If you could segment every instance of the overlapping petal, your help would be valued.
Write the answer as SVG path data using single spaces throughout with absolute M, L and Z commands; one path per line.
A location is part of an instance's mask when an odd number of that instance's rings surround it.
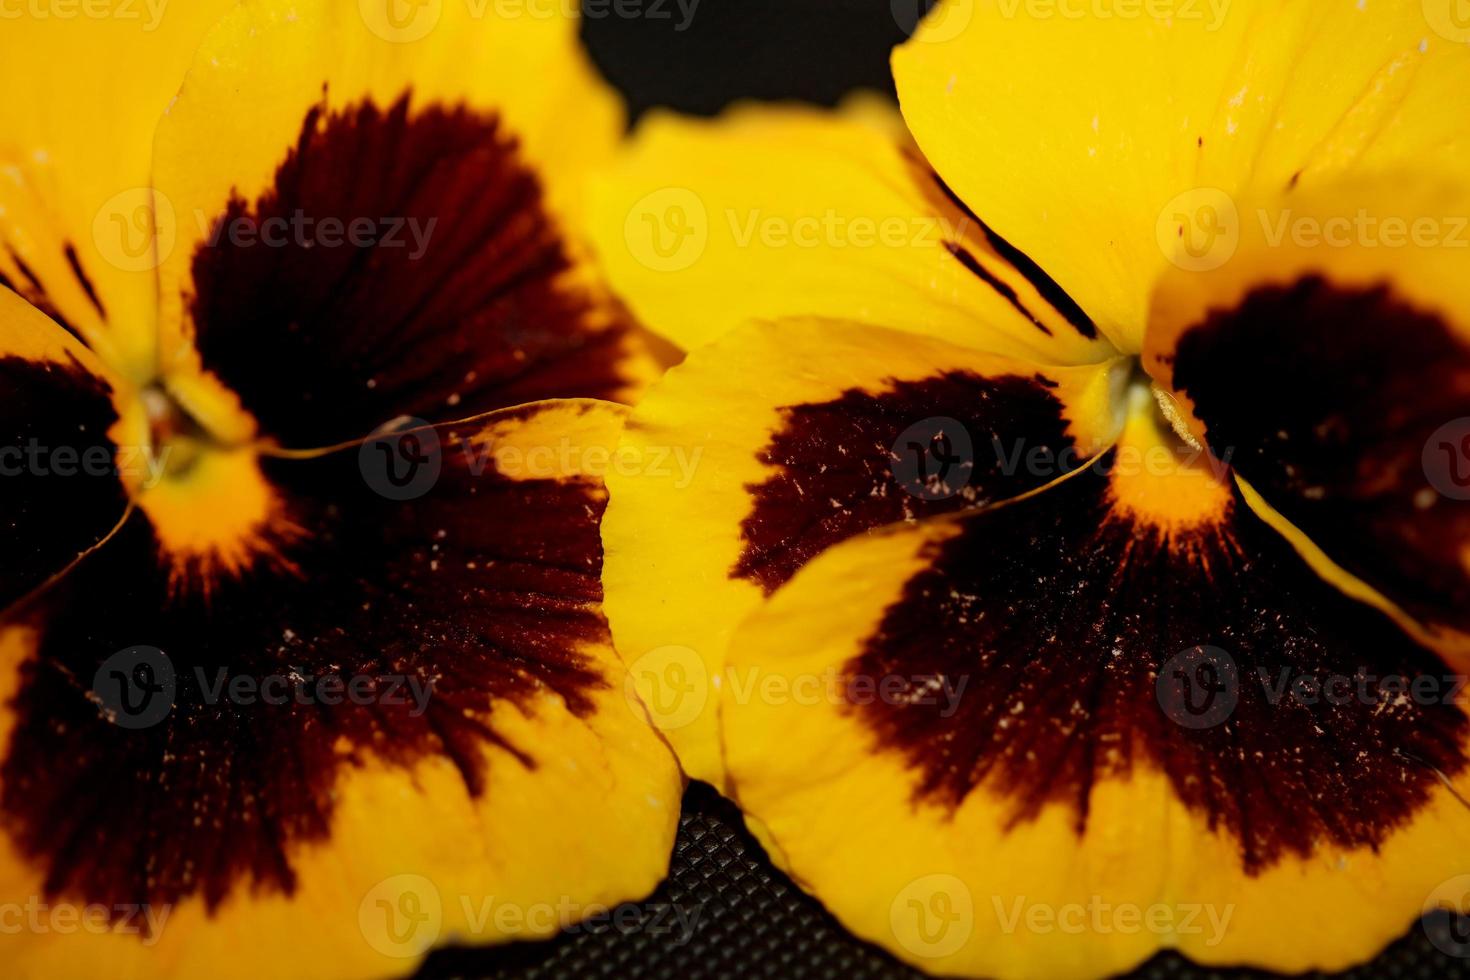
M 111 374 L 80 342 L 16 295 L 0 289 L 0 515 L 0 555 L 0 613 L 70 565 L 78 556 L 104 540 L 127 512 L 128 500 L 119 470 L 125 462 L 142 469 L 146 463 L 133 419 L 124 420 L 114 393 L 127 385 Z
M 720 784 L 724 778 L 715 728 L 731 629 L 810 560 L 839 541 L 894 522 L 977 506 L 1030 491 L 1085 461 L 1112 441 L 1118 425 L 1111 402 L 1127 371 L 1116 362 L 1080 367 L 1046 367 L 914 335 L 841 321 L 790 320 L 746 326 L 693 353 L 653 389 L 633 414 L 619 448 L 640 464 L 610 471 L 612 500 L 604 527 L 608 612 L 618 644 L 655 718 L 677 747 L 687 772 Z
M 698 346 L 751 319 L 818 316 L 901 330 L 1042 363 L 1071 364 L 1105 361 L 1113 352 L 1088 319 L 1046 277 L 956 200 L 914 147 L 891 105 L 872 96 L 855 98 L 836 113 L 791 106 L 739 106 L 717 120 L 690 120 L 663 113 L 641 122 L 632 146 L 613 171 L 597 179 L 591 228 L 612 284 L 647 324 L 685 347 Z
M 1349 590 L 1391 610 L 1460 663 L 1464 663 L 1470 599 L 1470 519 L 1463 485 L 1470 420 L 1470 313 L 1464 270 L 1470 251 L 1470 199 L 1459 185 L 1400 176 L 1394 180 L 1355 181 L 1240 201 L 1241 234 L 1219 244 L 1207 268 L 1173 268 L 1156 291 L 1145 354 L 1151 372 L 1173 392 L 1183 421 L 1247 481 L 1282 528 Z
M 1374 953 L 1416 918 L 1438 883 L 1465 870 L 1470 817 L 1463 804 L 1470 736 L 1461 684 L 1382 612 L 1343 596 L 1244 503 L 1227 473 L 1190 454 L 1141 411 L 1099 467 L 1087 467 L 1032 495 L 972 513 L 942 516 L 847 541 L 815 559 L 735 632 L 722 718 L 731 782 L 782 866 L 819 895 L 849 928 L 932 973 L 1000 977 L 1099 977 L 1131 969 L 1159 949 L 1174 948 L 1203 963 L 1246 963 L 1288 972 L 1345 967 Z
M 18 976 L 52 976 L 90 962 L 154 976 L 234 975 L 377 976 L 406 969 L 433 944 L 543 937 L 599 908 L 651 891 L 665 868 L 680 800 L 678 770 L 626 683 L 599 607 L 601 473 L 621 426 L 621 412 L 599 402 L 549 402 L 416 436 L 434 444 L 423 479 L 398 493 L 371 473 L 376 443 L 313 458 L 259 463 L 274 506 L 247 562 L 202 584 L 169 563 L 169 537 L 145 503 L 119 532 L 5 624 L 6 703 L 0 797 L 7 832 L 0 878 L 7 896 L 53 905 L 102 906 L 113 928 L 11 937 L 10 963 Z M 163 917 L 155 932 L 138 931 L 146 916 Z M 302 921 L 311 921 L 312 943 L 300 942 Z
M 961 199 L 994 229 L 1044 268 L 1123 350 L 1137 351 L 1141 344 L 1151 290 L 1180 237 L 1197 242 L 1237 220 L 1220 203 L 1245 191 L 1275 192 L 1345 173 L 1379 173 L 1404 168 L 1463 175 L 1468 135 L 1458 114 L 1445 111 L 1470 84 L 1470 50 L 1450 19 L 1449 3 L 1340 3 L 1327 0 L 1163 4 L 1035 3 L 1028 0 L 947 0 L 892 57 L 903 114 L 920 148 Z

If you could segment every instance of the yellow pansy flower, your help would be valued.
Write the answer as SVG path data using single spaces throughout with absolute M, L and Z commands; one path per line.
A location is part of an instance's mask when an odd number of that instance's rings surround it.
M 91 4 L 77 17 L 29 15 L 5 21 L 0 128 L 0 480 L 0 899 L 8 913 L 3 953 L 7 975 L 382 977 L 411 972 L 430 947 L 538 937 L 653 888 L 667 867 L 682 789 L 676 765 L 625 682 L 600 606 L 602 476 L 629 400 L 660 367 L 585 259 L 580 192 L 583 174 L 615 149 L 623 114 L 578 49 L 574 19 L 544 8 L 512 16 L 474 5 L 259 1 L 178 4 L 143 22 Z
M 1430 907 L 1466 905 L 1470 868 L 1470 726 L 1464 711 L 1470 535 L 1469 127 L 1454 107 L 1470 87 L 1470 48 L 1436 4 L 1363 2 L 1073 4 L 946 0 L 892 56 L 903 123 L 865 99 L 834 112 L 746 105 L 713 122 L 653 116 L 596 197 L 598 247 L 617 289 L 649 324 L 693 350 L 633 411 L 621 445 L 701 451 L 695 475 L 615 474 L 604 527 L 606 604 L 619 652 L 689 772 L 732 793 L 775 860 L 857 934 L 938 975 L 1093 978 L 1128 970 L 1167 947 L 1207 964 L 1250 964 L 1285 971 L 1341 968 L 1372 956 Z

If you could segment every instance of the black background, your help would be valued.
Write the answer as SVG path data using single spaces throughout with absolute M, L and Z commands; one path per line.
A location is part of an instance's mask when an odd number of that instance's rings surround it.
M 483 949 L 446 949 L 433 953 L 420 975 L 425 978 L 473 977 L 528 978 L 632 977 L 724 980 L 732 977 L 809 978 L 918 978 L 922 976 L 881 951 L 846 934 L 830 915 L 774 868 L 744 830 L 737 810 L 706 786 L 694 784 L 688 793 L 668 880 L 640 908 L 639 926 L 619 930 L 603 925 L 576 929 L 548 942 Z M 585 0 L 583 35 L 591 54 L 608 79 L 623 92 L 634 115 L 658 105 L 708 116 L 737 99 L 797 99 L 829 105 L 857 87 L 892 92 L 887 52 L 904 38 L 927 0 L 700 0 L 684 30 L 676 0 L 598 0 Z M 1357 980 L 1470 977 L 1470 948 L 1463 959 L 1443 955 L 1429 942 L 1427 929 L 1446 936 L 1449 921 L 1441 915 L 1414 929 L 1373 962 L 1340 976 Z M 1253 970 L 1203 970 L 1176 956 L 1161 953 L 1135 975 L 1148 980 L 1262 977 Z M 690 932 L 667 928 L 674 905 L 694 924 Z

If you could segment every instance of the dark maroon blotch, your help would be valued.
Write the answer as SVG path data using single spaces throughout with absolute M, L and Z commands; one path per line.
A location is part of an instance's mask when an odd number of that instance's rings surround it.
M 222 379 L 268 432 L 286 446 L 323 446 L 364 435 L 401 415 L 443 422 L 549 397 L 614 397 L 624 383 L 618 360 L 627 324 L 617 317 L 595 330 L 593 300 L 564 279 L 572 264 L 560 233 L 545 206 L 541 184 L 498 119 L 460 106 L 413 105 L 407 93 L 386 110 L 367 102 L 332 114 L 319 107 L 308 114 L 269 191 L 252 203 L 236 197 L 193 257 L 191 310 L 204 365 Z M 342 233 L 356 221 L 360 229 L 356 245 Z
M 1212 311 L 1200 324 L 1182 333 L 1173 362 L 1173 386 L 1190 398 L 1217 455 L 1228 453 L 1233 466 L 1279 511 L 1347 570 L 1365 579 L 1409 611 L 1430 620 L 1470 630 L 1470 580 L 1461 554 L 1470 543 L 1470 503 L 1441 494 L 1431 482 L 1423 461 L 1426 446 L 1440 426 L 1470 416 L 1470 350 L 1438 316 L 1397 297 L 1389 286 L 1343 287 L 1311 275 L 1291 285 L 1258 288 L 1233 309 Z
M 1162 768 L 1181 801 L 1239 840 L 1242 868 L 1254 875 L 1289 855 L 1306 856 L 1325 841 L 1344 848 L 1377 846 L 1415 815 L 1441 778 L 1463 771 L 1467 718 L 1450 702 L 1457 682 L 1432 654 L 1411 642 L 1384 614 L 1347 598 L 1316 576 L 1287 542 L 1252 513 L 1236 493 L 1223 520 L 1173 532 L 1134 519 L 1114 507 L 1107 476 L 1091 467 L 1047 491 L 1011 505 L 965 516 L 960 534 L 930 547 L 930 567 L 912 579 L 847 670 L 852 677 L 896 678 L 901 696 L 852 705 L 883 745 L 903 754 L 919 774 L 918 802 L 954 809 L 981 785 L 1011 801 L 1010 825 L 1033 819 L 1044 805 L 1058 802 L 1074 809 L 1078 834 L 1086 829 L 1092 788 L 1104 777 L 1123 776 L 1140 765 Z M 1210 680 L 1226 709 L 1194 728 L 1158 693 L 1157 676 L 1178 655 L 1202 646 L 1223 650 L 1230 659 Z M 1381 678 L 1433 678 L 1433 693 L 1400 701 Z M 1349 698 L 1334 679 L 1332 698 L 1314 697 L 1311 686 L 1339 676 L 1352 679 Z M 933 678 L 962 693 L 953 703 L 923 686 Z M 1303 697 L 1275 696 L 1304 677 Z
M 774 591 L 817 554 L 852 535 L 899 521 L 983 505 L 1037 488 L 1077 463 L 1063 408 L 1047 379 L 1012 375 L 989 377 L 956 370 L 921 380 L 891 380 L 880 393 L 851 388 L 833 401 L 790 406 L 783 410 L 784 424 L 757 456 L 778 471 L 763 482 L 749 487 L 753 508 L 741 525 L 745 548 L 731 575 L 756 581 L 766 592 Z M 974 456 L 967 483 L 951 496 L 933 500 L 907 492 L 895 476 L 894 442 L 910 425 L 935 417 L 952 418 L 968 432 Z
M 107 432 L 117 419 L 108 384 L 76 362 L 35 361 L 13 356 L 0 357 L 0 556 L 0 612 L 102 539 L 123 515 L 127 500 L 115 469 L 116 449 Z

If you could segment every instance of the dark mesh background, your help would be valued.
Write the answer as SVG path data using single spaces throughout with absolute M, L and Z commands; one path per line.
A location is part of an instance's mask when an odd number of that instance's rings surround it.
M 825 910 L 770 864 L 761 848 L 746 832 L 737 809 L 705 784 L 693 784 L 687 793 L 668 880 L 616 930 L 608 923 L 573 930 L 545 943 L 527 943 L 487 950 L 449 949 L 432 954 L 420 978 L 518 978 L 548 980 L 594 977 L 664 980 L 724 980 L 736 977 L 793 978 L 797 980 L 922 980 L 923 976 L 880 950 L 847 934 Z M 1443 943 L 1450 925 L 1446 916 L 1435 916 L 1391 946 L 1375 961 L 1337 976 L 1349 980 L 1425 980 L 1470 977 L 1470 947 L 1465 948 L 1466 959 L 1447 956 L 1431 945 L 1427 930 L 1435 930 Z M 1272 976 L 1258 970 L 1205 970 L 1168 953 L 1156 957 L 1133 975 L 1141 980 L 1239 980 Z M 682 929 L 672 910 L 680 910 L 691 929 Z
M 772 867 L 761 848 L 745 831 L 736 808 L 705 785 L 695 783 L 688 792 L 668 879 L 621 930 L 606 923 L 574 930 L 548 942 L 481 950 L 448 949 L 433 954 L 420 975 L 425 978 L 484 977 L 548 980 L 589 977 L 719 980 L 732 977 L 811 978 L 918 978 L 922 976 L 880 950 L 848 935 L 823 908 Z M 853 87 L 892 91 L 886 56 L 924 0 L 700 0 L 684 31 L 676 0 L 640 0 L 644 16 L 614 16 L 613 0 L 585 0 L 584 36 L 594 58 L 638 113 L 656 104 L 708 115 L 737 98 L 796 99 L 832 104 Z M 1441 915 L 1412 930 L 1373 962 L 1338 976 L 1360 980 L 1470 977 L 1470 946 L 1464 958 L 1448 957 L 1430 944 L 1426 928 L 1446 937 L 1449 920 Z M 1159 955 L 1134 975 L 1149 980 L 1231 980 L 1269 976 L 1255 970 L 1204 970 L 1174 955 Z M 670 911 L 677 908 L 693 928 L 684 930 Z

